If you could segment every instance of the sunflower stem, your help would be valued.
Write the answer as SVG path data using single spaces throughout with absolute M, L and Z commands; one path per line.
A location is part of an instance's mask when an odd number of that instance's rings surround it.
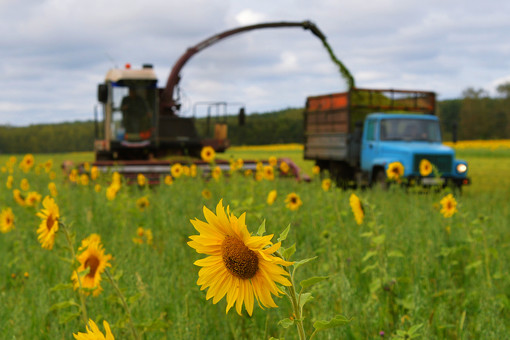
M 298 298 L 297 298 L 295 289 L 294 288 L 294 282 L 293 277 L 291 277 L 291 281 L 292 285 L 288 287 L 289 295 L 288 293 L 289 298 L 291 301 L 295 317 L 295 323 L 298 331 L 299 337 L 300 340 L 306 340 L 306 336 L 303 323 L 301 310 L 299 306 Z
M 77 275 L 77 279 L 79 287 L 78 293 L 80 300 L 81 312 L 83 320 L 84 321 L 87 326 L 89 322 L 87 310 L 85 302 L 85 298 L 83 293 L 82 292 L 82 285 L 80 275 Z M 58 221 L 59 226 L 61 226 L 67 241 L 68 247 L 71 253 L 73 265 L 76 258 L 76 254 L 74 250 L 74 246 L 72 242 L 68 227 L 63 223 L 60 221 Z M 73 270 L 74 272 L 74 267 Z
M 138 334 L 134 325 L 132 315 L 124 296 L 120 290 L 118 286 L 111 275 L 108 269 L 109 268 L 105 268 L 105 272 L 108 279 L 109 280 L 120 299 L 123 306 L 127 314 L 129 321 L 130 328 L 132 333 L 133 339 L 137 340 L 141 340 Z

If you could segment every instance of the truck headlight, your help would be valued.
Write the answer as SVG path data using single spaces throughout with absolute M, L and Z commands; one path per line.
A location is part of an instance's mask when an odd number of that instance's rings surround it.
M 466 172 L 467 170 L 467 166 L 468 165 L 461 163 L 457 165 L 456 168 L 457 173 L 462 174 Z

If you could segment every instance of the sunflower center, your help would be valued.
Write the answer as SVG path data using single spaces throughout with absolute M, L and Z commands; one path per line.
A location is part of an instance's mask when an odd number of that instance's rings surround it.
M 226 236 L 222 244 L 222 258 L 225 265 L 230 273 L 242 279 L 250 279 L 258 272 L 258 258 L 255 252 L 246 247 L 243 241 L 231 236 Z
M 297 204 L 297 198 L 293 196 L 292 198 L 291 196 L 290 202 L 293 204 Z
M 85 276 L 93 278 L 94 277 L 99 265 L 99 260 L 96 256 L 92 255 L 88 257 L 84 264 L 85 268 L 90 268 L 89 273 Z
M 46 225 L 48 230 L 50 231 L 52 228 L 55 222 L 55 220 L 52 215 L 53 214 L 49 214 L 46 221 Z

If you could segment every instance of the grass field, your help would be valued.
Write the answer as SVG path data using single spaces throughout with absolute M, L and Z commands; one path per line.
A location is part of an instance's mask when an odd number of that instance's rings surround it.
M 245 211 L 248 230 L 254 234 L 264 219 L 267 234 L 274 234 L 273 243 L 287 226 L 292 225 L 282 247 L 296 246 L 292 261 L 315 257 L 296 272 L 295 283 L 311 277 L 328 277 L 307 290 L 314 296 L 304 307 L 304 328 L 309 338 L 316 320 L 329 320 L 339 314 L 351 319 L 348 324 L 319 332 L 315 339 L 375 339 L 404 338 L 404 332 L 410 331 L 422 339 L 506 339 L 510 333 L 510 210 L 507 203 L 510 199 L 510 149 L 458 149 L 458 157 L 468 161 L 472 185 L 455 194 L 458 212 L 450 218 L 444 218 L 439 211 L 439 202 L 449 192 L 409 193 L 394 187 L 387 191 L 372 190 L 354 191 L 363 202 L 365 217 L 361 226 L 354 219 L 348 200 L 352 192 L 333 188 L 326 193 L 317 177 L 309 184 L 287 179 L 263 180 L 258 182 L 239 173 L 216 181 L 182 176 L 169 185 L 163 183 L 155 188 L 122 185 L 114 200 L 108 200 L 105 193 L 112 176 L 103 175 L 85 185 L 71 183 L 60 174 L 59 165 L 63 160 L 92 161 L 92 153 L 35 155 L 36 167 L 51 158 L 56 177 L 52 180 L 43 168 L 25 173 L 14 166 L 12 189 L 6 189 L 8 171 L 0 173 L 0 209 L 11 208 L 15 218 L 15 229 L 0 235 L 0 255 L 3 260 L 0 271 L 0 339 L 71 339 L 73 333 L 85 331 L 80 296 L 71 286 L 71 274 L 78 264 L 71 260 L 71 247 L 75 253 L 83 239 L 93 233 L 99 234 L 106 253 L 112 255 L 110 272 L 121 293 L 102 275 L 101 285 L 104 290 L 97 296 L 84 296 L 87 315 L 102 327 L 102 320 L 108 320 L 116 339 L 131 339 L 130 320 L 120 296 L 124 297 L 139 337 L 145 339 L 239 339 L 298 338 L 294 324 L 286 329 L 277 323 L 292 316 L 292 307 L 286 296 L 274 299 L 279 308 L 262 309 L 255 303 L 253 316 L 239 316 L 234 309 L 225 315 L 225 298 L 214 305 L 196 283 L 199 269 L 193 262 L 204 257 L 188 246 L 189 236 L 198 234 L 190 222 L 194 217 L 204 221 L 203 205 L 213 210 L 221 199 L 237 217 Z M 53 250 L 42 249 L 36 231 L 42 219 L 35 214 L 42 209 L 41 201 L 33 206 L 20 206 L 13 198 L 12 190 L 20 187 L 22 179 L 28 180 L 29 189 L 20 191 L 26 195 L 32 191 L 49 196 L 48 182 L 53 181 L 59 193 L 54 199 L 60 208 L 61 220 L 71 232 L 70 248 L 62 226 L 57 233 Z M 232 148 L 223 158 L 266 159 L 270 156 L 291 158 L 310 175 L 313 164 L 302 159 L 302 150 L 254 150 Z M 296 212 L 286 208 L 284 200 L 288 193 L 297 193 L 304 204 Z M 151 244 L 134 242 L 139 227 L 151 230 L 153 237 Z M 276 201 L 270 206 L 265 200 L 272 189 L 277 191 Z M 145 196 L 150 204 L 142 211 L 135 202 Z M 4 165 L 10 156 L 1 155 L 0 164 Z M 211 191 L 211 199 L 202 195 L 203 189 Z M 102 185 L 98 193 L 94 189 L 95 183 Z M 24 155 L 16 155 L 18 164 Z

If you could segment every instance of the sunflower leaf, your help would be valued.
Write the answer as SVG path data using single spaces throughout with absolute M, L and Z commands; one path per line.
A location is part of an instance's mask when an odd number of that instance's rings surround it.
M 286 318 L 281 320 L 278 322 L 278 325 L 280 325 L 284 328 L 287 328 L 294 324 L 294 320 L 291 320 L 290 318 Z
M 294 242 L 294 244 L 288 248 L 284 249 L 282 252 L 282 256 L 286 259 L 290 259 L 293 254 L 294 254 L 296 250 L 296 246 Z
M 278 242 L 280 242 L 284 241 L 287 237 L 288 233 L 290 229 L 290 223 L 280 235 L 278 239 Z
M 69 322 L 77 318 L 82 314 L 78 313 L 75 313 L 67 312 L 69 313 L 64 313 L 59 316 L 59 324 L 64 324 Z
M 314 277 L 307 279 L 301 281 L 300 284 L 303 289 L 305 289 L 310 287 L 313 285 L 329 278 L 330 277 L 325 276 L 323 277 Z
M 376 251 L 369 251 L 369 253 L 368 251 L 364 257 L 363 256 L 362 262 L 365 262 L 372 257 L 378 254 L 377 253 Z
M 317 331 L 319 331 L 336 327 L 349 323 L 352 319 L 353 318 L 349 319 L 342 315 L 337 315 L 329 321 L 321 320 L 315 322 L 313 326 L 316 330 Z
M 264 235 L 265 231 L 266 231 L 265 226 L 265 218 L 260 225 L 257 232 L 257 235 L 260 236 Z
M 393 250 L 388 252 L 388 257 L 405 257 L 405 256 L 401 251 L 397 250 Z
M 385 234 L 383 234 L 372 238 L 372 242 L 376 245 L 378 245 L 384 243 L 385 239 Z
M 311 293 L 302 293 L 299 299 L 299 305 L 301 309 L 302 309 L 305 304 L 309 301 L 313 300 L 314 299 Z
M 317 257 L 316 255 L 315 257 L 304 259 L 305 260 L 295 261 L 296 262 L 292 265 L 294 265 L 294 270 L 295 270 L 301 266 L 301 265 L 306 264 L 306 263 L 316 259 Z
M 68 289 L 72 289 L 73 287 L 74 286 L 70 283 L 65 283 L 67 284 L 61 283 L 60 283 L 48 290 L 51 292 L 54 291 L 58 291 Z
M 72 300 L 63 301 L 52 305 L 49 310 L 52 311 L 58 310 L 60 309 L 67 308 L 71 306 L 79 306 L 75 301 L 71 299 Z

